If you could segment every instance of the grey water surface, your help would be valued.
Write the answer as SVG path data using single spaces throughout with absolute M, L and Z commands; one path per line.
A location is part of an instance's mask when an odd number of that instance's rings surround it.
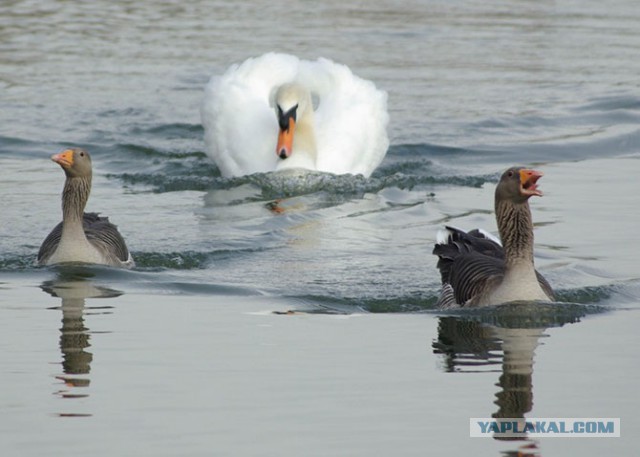
M 640 9 L 635 1 L 370 1 L 116 1 L 9 0 L 0 3 L 0 231 L 0 455 L 5 456 L 75 455 L 208 456 L 634 455 L 638 448 L 640 273 L 638 250 L 640 151 Z M 199 108 L 208 79 L 234 63 L 274 50 L 312 59 L 323 56 L 345 64 L 389 93 L 391 147 L 383 163 L 371 178 L 310 174 L 300 181 L 272 174 L 225 179 L 205 154 Z M 436 231 L 445 224 L 495 231 L 492 194 L 500 172 L 517 163 L 544 171 L 540 185 L 545 195 L 530 201 L 536 226 L 536 265 L 558 292 L 559 304 L 513 304 L 479 311 L 441 312 L 433 308 L 439 292 L 439 277 L 431 251 Z M 120 228 L 138 264 L 131 272 L 95 266 L 34 267 L 40 242 L 61 218 L 60 195 L 65 175 L 48 157 L 68 146 L 85 146 L 93 155 L 94 183 L 88 209 L 108 215 Z M 469 417 L 620 417 L 621 438 L 546 438 L 509 441 L 469 437 Z

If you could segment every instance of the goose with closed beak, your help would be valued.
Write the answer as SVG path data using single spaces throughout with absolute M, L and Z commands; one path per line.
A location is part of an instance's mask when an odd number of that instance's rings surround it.
M 84 213 L 91 189 L 92 175 L 91 157 L 86 150 L 78 148 L 70 148 L 50 158 L 62 167 L 66 176 L 62 197 L 63 220 L 53 229 L 43 242 L 38 253 L 37 262 L 41 265 L 50 265 L 77 262 L 128 268 L 134 267 L 134 262 L 123 238 L 115 225 L 109 222 L 108 218 L 100 216 L 96 213 Z

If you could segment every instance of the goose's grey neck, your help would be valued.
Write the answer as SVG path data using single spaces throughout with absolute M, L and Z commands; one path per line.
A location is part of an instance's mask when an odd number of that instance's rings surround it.
M 91 188 L 91 176 L 87 177 L 68 177 L 65 182 L 62 198 L 63 222 L 65 226 L 71 223 L 82 223 L 83 215 L 89 196 Z
M 533 225 L 530 208 L 527 202 L 515 204 L 508 200 L 506 201 L 496 201 L 495 209 L 498 227 L 505 254 L 505 261 L 507 268 L 512 265 L 525 262 L 533 266 L 533 246 L 534 242 L 533 229 Z

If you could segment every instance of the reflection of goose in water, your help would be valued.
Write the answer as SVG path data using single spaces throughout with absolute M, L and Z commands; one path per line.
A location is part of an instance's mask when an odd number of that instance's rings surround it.
M 339 174 L 361 174 L 368 177 L 384 158 L 389 143 L 386 131 L 388 116 L 386 109 L 386 94 L 375 87 L 373 83 L 355 76 L 348 67 L 322 58 L 315 61 L 301 60 L 292 55 L 269 53 L 231 67 L 222 76 L 213 78 L 207 86 L 202 109 L 202 118 L 208 155 L 215 161 L 223 176 L 228 177 L 287 169 L 301 169 Z
M 561 308 L 557 306 L 536 303 L 505 305 L 479 314 L 475 314 L 441 317 L 439 322 L 437 339 L 432 344 L 435 353 L 443 356 L 445 372 L 474 372 L 499 371 L 500 375 L 497 384 L 499 388 L 494 403 L 498 409 L 490 416 L 496 418 L 525 418 L 526 413 L 531 412 L 533 405 L 533 371 L 535 351 L 545 333 L 546 328 L 577 322 L 586 313 L 584 309 L 577 308 Z M 519 437 L 515 440 L 525 440 L 526 438 Z M 524 455 L 531 450 L 525 450 Z
M 76 393 L 71 388 L 81 388 L 90 386 L 90 379 L 86 376 L 90 373 L 93 354 L 86 349 L 90 347 L 90 329 L 86 327 L 84 319 L 85 313 L 90 309 L 90 314 L 105 313 L 110 311 L 97 311 L 110 309 L 110 306 L 86 307 L 85 298 L 110 298 L 120 296 L 122 292 L 96 285 L 92 281 L 75 277 L 64 277 L 60 276 L 56 280 L 43 282 L 41 288 L 52 296 L 61 299 L 61 306 L 49 308 L 62 310 L 62 324 L 59 344 L 62 355 L 62 364 L 63 374 L 56 377 L 64 382 L 67 388 L 57 392 L 62 398 L 76 398 L 89 396 L 85 393 Z M 63 415 L 79 415 L 65 413 Z
M 531 411 L 533 404 L 533 384 L 532 379 L 535 349 L 539 343 L 539 338 L 543 336 L 544 328 L 506 328 L 489 325 L 456 317 L 440 318 L 438 340 L 433 343 L 434 352 L 444 354 L 448 371 L 457 372 L 481 372 L 484 364 L 491 371 L 501 371 L 497 384 L 499 388 L 494 402 L 499 409 L 490 416 L 496 418 L 524 418 L 526 413 Z M 523 450 L 519 448 L 518 455 L 527 455 Z M 501 370 L 496 369 L 502 358 Z M 522 441 L 527 439 L 520 437 L 515 439 Z M 532 443 L 528 442 L 527 447 Z

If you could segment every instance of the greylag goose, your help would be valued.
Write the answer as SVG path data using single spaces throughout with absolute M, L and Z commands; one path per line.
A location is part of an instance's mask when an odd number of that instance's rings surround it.
M 478 229 L 467 232 L 447 226 L 445 230 L 439 232 L 433 253 L 439 257 L 437 265 L 440 272 L 443 286 L 438 306 L 446 308 L 454 306 L 482 306 L 520 300 L 533 301 L 554 301 L 554 292 L 544 277 L 534 269 L 533 245 L 534 241 L 532 217 L 528 201 L 531 196 L 542 196 L 542 192 L 538 189 L 537 182 L 543 173 L 521 167 L 513 167 L 503 173 L 495 191 L 495 213 L 502 245 L 485 232 Z
M 63 220 L 51 232 L 42 243 L 38 255 L 37 260 L 40 265 L 51 265 L 60 263 L 79 262 L 130 268 L 134 266 L 134 262 L 123 239 L 116 226 L 110 223 L 107 217 L 100 216 L 96 213 L 83 213 L 90 193 L 92 177 L 92 165 L 89 153 L 82 148 L 70 148 L 50 158 L 62 167 L 66 176 L 62 197 Z

